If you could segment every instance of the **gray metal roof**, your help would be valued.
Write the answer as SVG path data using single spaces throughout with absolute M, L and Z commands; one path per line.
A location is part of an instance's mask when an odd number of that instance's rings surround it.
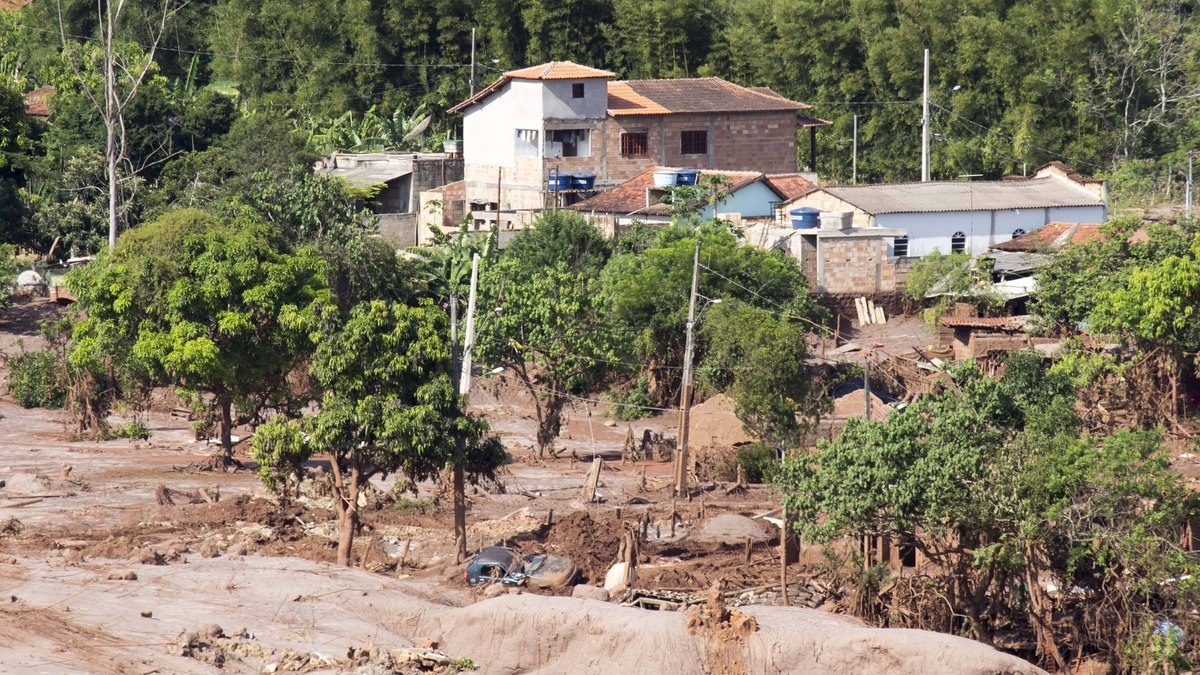
M 829 186 L 821 189 L 869 214 L 969 211 L 1081 206 L 1102 206 L 1106 202 L 1095 194 L 1071 181 L 1051 176 L 1022 180 L 968 182 L 958 181 L 840 186 Z
M 375 184 L 383 184 L 412 173 L 411 166 L 404 168 L 384 166 L 372 166 L 368 165 L 351 168 L 344 168 L 332 169 L 325 171 L 330 175 L 340 177 L 345 179 L 354 186 L 363 187 Z
M 1045 265 L 1050 259 L 1049 255 L 1034 253 L 998 251 L 992 251 L 982 256 L 995 261 L 994 272 L 1002 275 L 1023 274 L 1028 274 Z

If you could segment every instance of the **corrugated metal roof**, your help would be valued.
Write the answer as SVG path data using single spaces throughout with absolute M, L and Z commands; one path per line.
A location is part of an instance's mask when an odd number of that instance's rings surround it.
M 1082 206 L 1102 206 L 1105 202 L 1097 195 L 1069 180 L 1052 176 L 1023 180 L 966 182 L 958 181 L 936 181 L 913 183 L 840 186 L 828 186 L 820 189 L 870 214 L 971 211 Z
M 984 256 L 995 261 L 994 270 L 998 274 L 1007 275 L 1025 273 L 1029 273 L 1045 265 L 1049 261 L 1049 256 L 1044 254 L 1023 252 L 993 251 Z
M 944 316 L 939 319 L 941 325 L 953 328 L 972 328 L 1019 331 L 1024 329 L 1026 322 L 1026 317 L 1019 316 L 1015 317 L 962 317 Z

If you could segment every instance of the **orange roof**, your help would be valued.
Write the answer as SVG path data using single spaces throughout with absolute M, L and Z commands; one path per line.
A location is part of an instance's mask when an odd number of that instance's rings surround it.
M 610 78 L 614 73 L 581 65 L 568 61 L 556 61 L 521 69 L 507 72 L 486 87 L 477 92 L 472 96 L 449 109 L 448 113 L 460 112 L 490 96 L 512 80 L 516 79 L 527 80 L 569 80 Z
M 634 213 L 654 215 L 667 215 L 670 210 L 667 204 L 661 203 L 656 196 L 647 197 L 647 190 L 654 185 L 653 174 L 657 171 L 670 170 L 665 167 L 654 167 L 615 187 L 588 199 L 579 202 L 568 207 L 576 211 L 589 212 L 610 213 L 624 215 Z M 701 176 L 721 176 L 729 181 L 723 190 L 723 194 L 731 194 L 757 181 L 766 179 L 764 174 L 757 172 L 741 171 L 700 170 Z
M 24 105 L 26 114 L 35 117 L 49 117 L 50 111 L 46 97 L 55 93 L 55 87 L 46 85 L 26 94 L 24 98 Z
M 784 98 L 768 88 L 747 88 L 716 77 L 683 79 L 634 80 L 609 83 L 609 114 L 613 116 L 632 115 L 656 115 L 674 113 L 756 112 L 807 110 L 812 106 Z
M 1051 222 L 1036 230 L 991 247 L 998 250 L 1013 252 L 1043 252 L 1055 250 L 1071 244 L 1080 244 L 1102 238 L 1101 224 L 1093 223 Z
M 817 189 L 815 185 L 801 174 L 796 173 L 778 174 L 767 175 L 764 182 L 782 198 L 789 201 Z
M 544 64 L 506 72 L 503 76 L 514 79 L 551 80 L 601 78 L 613 77 L 615 73 L 581 65 L 568 61 L 554 61 Z

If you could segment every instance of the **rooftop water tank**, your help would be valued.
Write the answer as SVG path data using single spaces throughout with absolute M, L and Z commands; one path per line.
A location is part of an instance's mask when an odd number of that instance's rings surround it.
M 573 174 L 569 173 L 552 173 L 547 180 L 547 189 L 550 191 L 558 191 L 572 189 Z
M 700 171 L 695 169 L 686 169 L 678 172 L 677 175 L 677 185 L 684 185 L 689 186 L 697 184 L 699 179 Z
M 789 211 L 793 229 L 813 229 L 818 227 L 820 212 L 818 209 L 810 207 L 803 207 Z
M 590 190 L 594 188 L 595 174 L 590 172 L 578 172 L 571 174 L 571 189 L 582 190 Z

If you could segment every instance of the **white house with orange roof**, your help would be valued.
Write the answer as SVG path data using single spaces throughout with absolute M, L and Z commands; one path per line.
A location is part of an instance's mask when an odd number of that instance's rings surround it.
M 784 98 L 768 88 L 746 88 L 718 78 L 624 81 L 610 81 L 614 73 L 561 60 L 507 73 L 449 111 L 463 113 L 466 212 L 472 212 L 475 225 L 486 226 L 498 219 L 509 228 L 528 221 L 534 211 L 571 204 L 635 177 L 656 166 L 785 174 L 797 173 L 797 130 L 810 128 L 808 169 L 816 163 L 815 128 L 829 123 L 801 114 L 810 106 Z M 559 180 L 564 175 L 581 176 L 580 180 Z

